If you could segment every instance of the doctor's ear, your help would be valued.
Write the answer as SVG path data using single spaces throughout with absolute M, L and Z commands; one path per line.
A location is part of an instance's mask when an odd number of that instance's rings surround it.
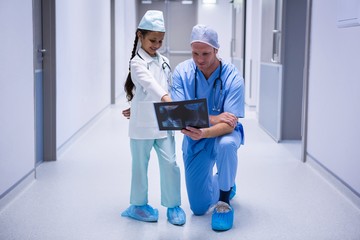
M 213 48 L 215 49 L 214 50 L 215 54 L 219 53 L 218 52 L 218 49 Z

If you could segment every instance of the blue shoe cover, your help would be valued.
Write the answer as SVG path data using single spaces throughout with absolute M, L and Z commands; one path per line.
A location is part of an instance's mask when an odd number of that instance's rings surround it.
M 139 206 L 132 205 L 125 210 L 125 211 L 120 215 L 124 217 L 128 217 L 141 221 L 150 222 L 154 222 L 158 221 L 158 210 L 151 207 L 150 205 L 146 204 L 147 205 Z
M 230 198 L 229 196 L 230 200 L 234 198 L 236 194 L 236 183 L 232 188 L 230 194 Z
M 178 206 L 179 207 L 169 208 L 167 210 L 167 217 L 169 222 L 174 225 L 178 225 L 180 226 L 185 224 L 186 220 L 186 215 L 182 208 Z
M 212 215 L 212 229 L 216 231 L 225 231 L 231 229 L 233 225 L 234 213 L 234 211 L 232 207 L 228 204 L 224 202 L 220 201 L 219 201 L 216 205 Z

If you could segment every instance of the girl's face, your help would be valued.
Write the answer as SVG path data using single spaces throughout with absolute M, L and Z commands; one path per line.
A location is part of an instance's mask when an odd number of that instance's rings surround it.
M 165 34 L 164 32 L 155 32 L 149 31 L 145 36 L 138 32 L 138 36 L 141 42 L 142 48 L 151 56 L 156 56 L 156 52 L 162 45 Z

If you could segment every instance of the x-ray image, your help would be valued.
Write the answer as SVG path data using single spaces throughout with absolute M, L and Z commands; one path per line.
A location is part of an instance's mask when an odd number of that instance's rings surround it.
M 208 111 L 206 99 L 199 99 L 195 100 L 191 100 L 172 102 L 164 102 L 154 103 L 157 118 L 160 130 L 180 130 L 188 126 L 199 128 L 208 127 L 209 125 Z

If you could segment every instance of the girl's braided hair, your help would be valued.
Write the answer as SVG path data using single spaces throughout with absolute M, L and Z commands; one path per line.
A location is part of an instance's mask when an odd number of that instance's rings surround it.
M 126 97 L 129 102 L 133 99 L 134 95 L 134 90 L 135 86 L 132 80 L 131 76 L 130 67 L 130 62 L 129 65 L 129 72 L 124 85 L 124 89 L 126 93 Z M 134 44 L 130 61 L 135 57 L 137 48 L 138 40 L 139 42 L 138 31 L 144 37 L 149 32 L 148 30 L 138 29 L 136 30 Z

